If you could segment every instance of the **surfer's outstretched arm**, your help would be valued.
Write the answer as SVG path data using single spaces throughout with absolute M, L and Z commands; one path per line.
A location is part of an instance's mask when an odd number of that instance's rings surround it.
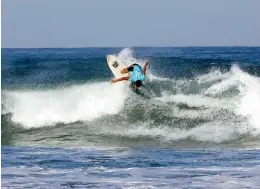
M 145 64 L 143 70 L 143 74 L 146 75 L 147 65 L 148 67 L 148 62 L 145 62 Z
M 114 79 L 113 78 L 112 83 L 114 83 L 125 80 L 129 80 L 129 77 L 122 77 L 118 79 Z

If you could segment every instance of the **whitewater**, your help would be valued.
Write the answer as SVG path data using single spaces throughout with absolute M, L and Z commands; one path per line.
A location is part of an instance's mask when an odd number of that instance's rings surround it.
M 15 125 L 24 129 L 51 127 L 61 124 L 67 125 L 80 122 L 90 129 L 93 134 L 98 135 L 109 135 L 132 138 L 140 137 L 149 138 L 170 142 L 170 141 L 191 140 L 206 142 L 221 142 L 239 140 L 244 137 L 249 138 L 259 138 L 260 125 L 260 81 L 259 77 L 251 75 L 246 72 L 241 70 L 238 64 L 232 63 L 230 70 L 222 70 L 213 67 L 206 73 L 198 75 L 193 78 L 168 78 L 159 76 L 156 69 L 150 67 L 148 73 L 148 77 L 143 90 L 148 94 L 150 98 L 146 99 L 139 96 L 131 91 L 128 86 L 122 83 L 113 84 L 109 83 L 112 76 L 104 81 L 88 81 L 82 84 L 74 84 L 67 86 L 60 85 L 56 87 L 39 89 L 7 89 L 2 91 L 2 114 L 6 115 L 11 114 L 10 118 L 10 122 Z M 128 65 L 135 63 L 142 65 L 146 58 L 135 58 L 131 49 L 124 49 L 117 55 L 119 60 L 124 62 Z

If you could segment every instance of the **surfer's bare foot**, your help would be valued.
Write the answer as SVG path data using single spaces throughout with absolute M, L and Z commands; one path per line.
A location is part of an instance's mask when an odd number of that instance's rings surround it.
M 117 81 L 118 80 L 114 79 L 110 82 L 112 83 L 116 83 Z

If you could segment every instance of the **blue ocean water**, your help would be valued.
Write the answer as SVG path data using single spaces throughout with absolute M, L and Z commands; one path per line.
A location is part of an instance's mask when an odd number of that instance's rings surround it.
M 260 93 L 260 47 L 196 47 L 174 48 L 166 47 L 164 48 L 91 48 L 67 49 L 2 49 L 1 129 L 2 143 L 2 188 L 8 188 L 259 188 L 260 166 Z M 143 65 L 145 61 L 149 62 L 147 77 L 141 90 L 143 95 L 136 94 L 124 83 L 111 84 L 113 77 L 106 63 L 107 54 L 115 54 L 119 60 L 128 65 L 135 63 Z

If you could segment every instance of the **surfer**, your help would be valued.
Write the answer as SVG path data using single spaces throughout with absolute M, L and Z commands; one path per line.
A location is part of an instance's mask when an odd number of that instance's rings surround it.
M 112 82 L 113 83 L 114 83 L 125 80 L 129 80 L 131 82 L 130 85 L 133 89 L 137 91 L 140 87 L 142 85 L 142 81 L 144 81 L 145 80 L 146 72 L 148 64 L 148 62 L 145 62 L 145 64 L 143 68 L 139 65 L 137 64 L 133 64 L 128 67 L 121 70 L 121 72 L 122 74 L 130 72 L 132 72 L 131 76 L 129 77 L 122 77 L 117 79 L 113 79 Z

